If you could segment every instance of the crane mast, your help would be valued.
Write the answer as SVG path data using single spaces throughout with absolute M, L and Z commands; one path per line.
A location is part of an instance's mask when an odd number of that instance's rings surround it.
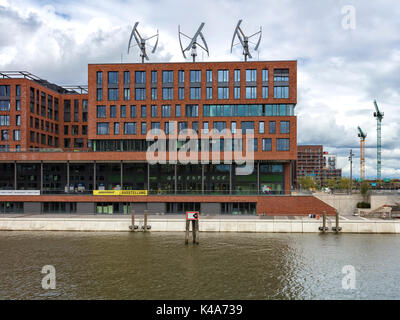
M 363 132 L 361 128 L 359 126 L 358 128 L 358 132 L 359 130 L 358 137 L 360 137 L 360 178 L 363 182 L 365 179 L 365 140 L 367 136 L 367 134 Z
M 384 113 L 379 111 L 379 109 L 376 100 L 374 100 L 374 104 L 375 106 L 376 112 L 374 112 L 374 116 L 377 120 L 377 181 L 381 181 L 381 168 L 382 164 L 381 157 L 381 151 L 382 147 L 381 140 L 381 132 L 382 120 L 384 116 Z

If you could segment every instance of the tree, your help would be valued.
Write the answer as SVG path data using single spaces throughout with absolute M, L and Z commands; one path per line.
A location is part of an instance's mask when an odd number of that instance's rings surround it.
M 314 178 L 310 176 L 304 176 L 300 178 L 300 184 L 301 188 L 306 189 L 316 189 L 317 185 L 317 184 Z
M 350 179 L 348 178 L 341 178 L 338 184 L 339 189 L 342 190 L 347 190 L 345 189 L 349 190 L 350 188 Z
M 325 186 L 332 190 L 337 189 L 338 187 L 338 181 L 336 179 L 332 178 L 329 178 L 325 180 Z
M 368 194 L 368 192 L 370 189 L 370 184 L 366 181 L 362 181 L 360 186 L 360 190 L 362 197 L 363 195 L 364 201 L 365 201 Z

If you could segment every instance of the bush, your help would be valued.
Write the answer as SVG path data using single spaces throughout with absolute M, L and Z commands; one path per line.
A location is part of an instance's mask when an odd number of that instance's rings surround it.
M 366 209 L 370 209 L 371 207 L 370 203 L 364 202 L 361 202 L 357 203 L 357 208 Z

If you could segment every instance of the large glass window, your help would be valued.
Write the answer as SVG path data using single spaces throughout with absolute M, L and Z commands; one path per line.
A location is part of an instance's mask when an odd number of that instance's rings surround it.
M 270 121 L 269 124 L 269 133 L 271 134 L 275 134 L 276 132 L 276 122 L 274 121 Z
M 199 70 L 190 70 L 190 82 L 193 83 L 197 83 L 201 82 L 201 71 Z
M 274 89 L 274 98 L 279 99 L 288 99 L 289 97 L 289 87 L 287 86 L 275 86 Z
M 280 138 L 275 141 L 277 142 L 276 149 L 278 151 L 289 151 L 290 149 L 290 139 L 285 139 L 287 138 L 281 139 L 283 138 Z
M 144 71 L 135 71 L 135 83 L 138 84 L 145 84 L 146 82 L 146 72 Z
M 194 88 L 191 87 L 190 90 L 190 99 L 195 100 L 201 99 L 201 88 L 196 87 Z
M 206 99 L 212 99 L 212 87 L 206 87 Z
M 181 107 L 180 105 L 176 105 L 175 108 L 175 117 L 180 117 L 181 115 Z
M 178 90 L 178 99 L 180 100 L 184 100 L 185 93 L 185 89 L 181 87 L 179 87 Z
M 118 84 L 119 80 L 119 75 L 118 71 L 109 71 L 108 74 L 108 84 Z
M 120 131 L 118 130 L 120 130 L 120 126 L 119 122 L 115 122 L 114 125 L 114 135 L 119 135 Z
M 136 122 L 125 122 L 124 125 L 124 134 L 127 135 L 132 134 L 130 135 L 136 134 Z
M 229 82 L 229 70 L 218 70 L 218 82 L 222 82 L 225 83 Z
M 106 116 L 106 106 L 97 106 L 97 118 L 105 118 Z
M 99 88 L 97 90 L 97 101 L 102 101 L 103 99 L 103 89 Z
M 240 82 L 240 71 L 239 69 L 235 69 L 234 72 L 234 82 Z
M 146 105 L 142 105 L 141 108 L 141 116 L 142 118 L 146 118 L 147 110 L 147 109 Z
M 110 108 L 110 117 L 112 118 L 116 118 L 117 114 L 116 107 L 115 105 L 111 105 Z
M 264 82 L 268 82 L 268 69 L 263 69 L 262 72 L 262 81 Z
M 263 99 L 267 99 L 268 97 L 268 86 L 263 86 L 262 89 L 262 97 Z
M 103 72 L 99 71 L 96 74 L 96 83 L 100 85 L 104 84 L 103 83 Z
M 257 97 L 257 87 L 255 86 L 247 86 L 246 89 L 246 99 L 256 99 Z
M 0 96 L 10 96 L 10 86 L 8 85 L 0 85 Z
M 163 88 L 162 90 L 163 96 L 163 100 L 172 100 L 173 98 L 173 88 Z
M 10 100 L 0 100 L 0 111 L 9 111 L 10 109 Z
M 151 117 L 155 118 L 156 116 L 157 118 L 157 105 L 152 105 L 151 108 Z
M 290 122 L 288 121 L 281 121 L 280 124 L 280 133 L 282 134 L 286 134 L 290 133 Z
M 247 131 L 250 130 L 254 133 L 254 122 L 252 121 L 242 121 L 241 124 L 242 134 L 247 134 Z
M 121 105 L 120 108 L 120 116 L 121 118 L 125 118 L 126 116 L 126 107 L 125 105 Z
M 171 117 L 171 106 L 169 105 L 162 105 L 162 117 Z
M 163 83 L 173 83 L 173 71 L 162 71 L 162 75 Z
M 229 99 L 229 88 L 227 87 L 218 87 L 218 99 Z
M 198 112 L 199 106 L 197 105 L 186 105 L 186 117 L 198 117 Z
M 270 138 L 263 138 L 262 141 L 262 150 L 265 151 L 272 151 L 272 139 Z
M 247 69 L 246 72 L 246 82 L 256 82 L 257 80 L 257 70 L 255 69 Z
M 151 100 L 157 100 L 157 88 L 151 88 Z
M 259 124 L 259 132 L 260 134 L 264 134 L 265 132 L 265 125 L 264 121 L 260 121 Z
M 142 101 L 146 99 L 146 89 L 144 88 L 135 88 L 135 100 Z
M 183 70 L 179 70 L 178 73 L 178 79 L 179 83 L 184 83 L 184 80 L 185 76 L 184 78 L 185 74 L 185 71 Z
M 124 100 L 130 100 L 130 89 L 128 88 L 124 88 Z
M 151 71 L 151 82 L 152 84 L 156 84 L 157 82 L 157 71 Z
M 108 135 L 109 133 L 109 123 L 97 123 L 97 134 L 100 135 Z
M 113 101 L 119 100 L 118 95 L 118 91 L 120 91 L 116 88 L 109 88 L 108 91 L 108 100 Z
M 131 118 L 136 118 L 137 114 L 137 112 L 136 105 L 131 105 L 130 110 L 130 114 Z
M 240 99 L 240 94 L 241 88 L 239 87 L 234 87 L 234 99 Z
M 226 129 L 226 122 L 224 121 L 214 121 L 213 126 L 213 128 L 219 131 L 221 131 L 225 129 Z
M 130 84 L 130 72 L 128 71 L 124 71 L 124 84 Z
M 146 135 L 147 133 L 147 124 L 146 122 L 142 122 L 141 125 L 141 133 L 142 135 Z
M 206 82 L 211 83 L 212 81 L 212 70 L 207 70 L 206 73 Z

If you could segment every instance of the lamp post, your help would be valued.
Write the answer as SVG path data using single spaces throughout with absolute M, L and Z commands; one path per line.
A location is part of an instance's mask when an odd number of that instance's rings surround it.
M 351 148 L 349 157 L 350 165 L 350 194 L 352 194 L 352 168 L 353 158 L 354 154 L 353 153 Z

